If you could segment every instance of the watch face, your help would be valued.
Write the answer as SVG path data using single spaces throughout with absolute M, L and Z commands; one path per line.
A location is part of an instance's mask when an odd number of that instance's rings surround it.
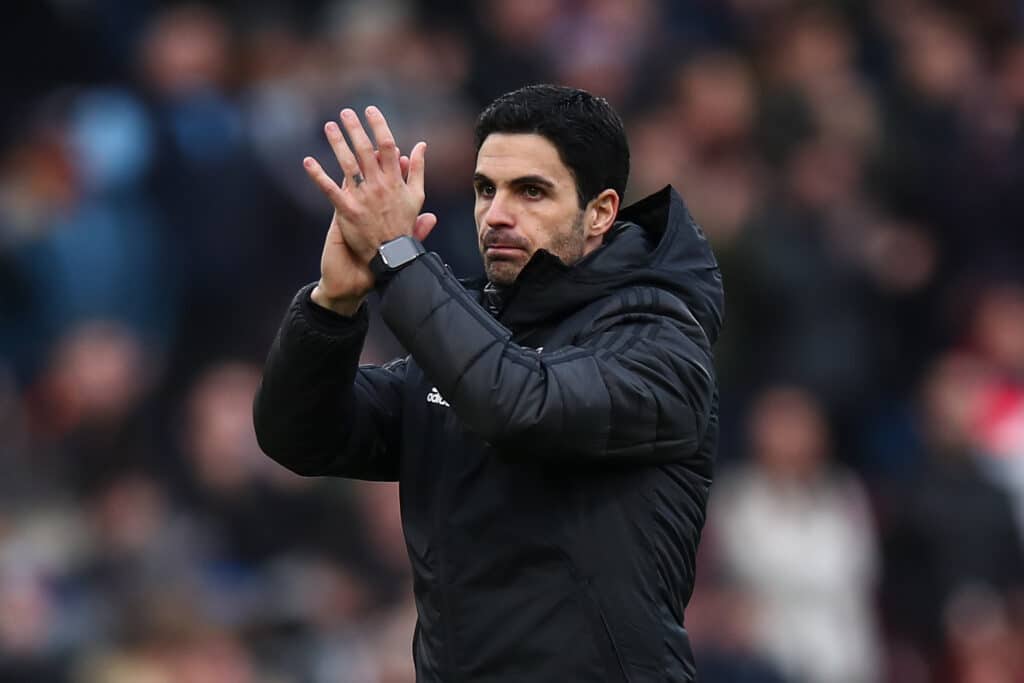
M 410 238 L 400 238 L 387 243 L 381 246 L 380 251 L 381 257 L 385 265 L 389 268 L 395 268 L 415 258 L 423 250 Z

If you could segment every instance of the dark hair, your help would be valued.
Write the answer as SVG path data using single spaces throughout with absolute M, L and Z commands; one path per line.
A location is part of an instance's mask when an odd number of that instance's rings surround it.
M 622 120 L 606 100 L 579 89 L 552 85 L 530 85 L 500 96 L 484 109 L 478 118 L 475 130 L 475 143 L 477 152 L 491 133 L 533 133 L 541 135 L 552 143 L 575 178 L 580 208 L 605 189 L 612 188 L 623 197 L 629 173 L 629 149 Z

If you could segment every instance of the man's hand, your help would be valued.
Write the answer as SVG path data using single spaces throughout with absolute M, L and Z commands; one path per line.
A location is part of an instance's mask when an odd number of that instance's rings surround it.
M 341 110 L 341 120 L 352 142 L 351 149 L 336 122 L 328 122 L 325 126 L 326 135 L 346 178 L 340 188 L 313 157 L 306 157 L 303 163 L 308 174 L 334 206 L 334 215 L 327 236 L 321 261 L 321 279 L 311 295 L 314 302 L 346 315 L 353 315 L 375 282 L 368 265 L 382 243 L 403 235 L 412 235 L 423 240 L 437 223 L 436 215 L 430 213 L 418 214 L 424 199 L 425 142 L 417 143 L 409 157 L 402 156 L 384 117 L 376 107 L 367 107 L 366 116 L 380 149 L 375 151 L 355 112 L 350 109 Z

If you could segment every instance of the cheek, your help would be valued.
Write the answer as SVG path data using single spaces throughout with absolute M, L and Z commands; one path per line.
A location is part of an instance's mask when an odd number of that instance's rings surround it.
M 483 213 L 479 208 L 474 208 L 474 220 L 478 243 L 482 245 L 482 238 L 484 230 Z
M 574 211 L 561 210 L 547 212 L 542 216 L 537 216 L 536 231 L 533 235 L 533 240 L 536 246 L 547 248 L 558 243 L 565 241 L 571 231 L 574 224 L 576 215 Z

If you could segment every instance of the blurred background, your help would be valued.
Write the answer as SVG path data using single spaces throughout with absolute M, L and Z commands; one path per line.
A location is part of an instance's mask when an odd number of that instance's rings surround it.
M 723 406 L 720 460 L 689 618 L 702 682 L 1020 682 L 1024 678 L 1024 4 L 1018 0 L 899 0 L 812 2 L 789 0 L 415 0 L 172 3 L 153 0 L 42 0 L 6 5 L 0 18 L 0 458 L 0 680 L 93 683 L 395 683 L 412 680 L 410 642 L 415 617 L 394 485 L 298 479 L 259 454 L 249 410 L 264 355 L 293 292 L 315 278 L 330 210 L 301 169 L 304 154 L 330 159 L 321 130 L 342 106 L 380 105 L 405 149 L 428 139 L 427 207 L 442 218 L 429 243 L 460 276 L 480 273 L 472 218 L 473 120 L 490 98 L 528 82 L 564 82 L 605 96 L 624 114 L 633 149 L 629 201 L 672 183 L 681 191 L 720 256 L 727 292 L 726 330 L 717 350 Z M 375 322 L 364 360 L 384 361 L 402 351 Z

